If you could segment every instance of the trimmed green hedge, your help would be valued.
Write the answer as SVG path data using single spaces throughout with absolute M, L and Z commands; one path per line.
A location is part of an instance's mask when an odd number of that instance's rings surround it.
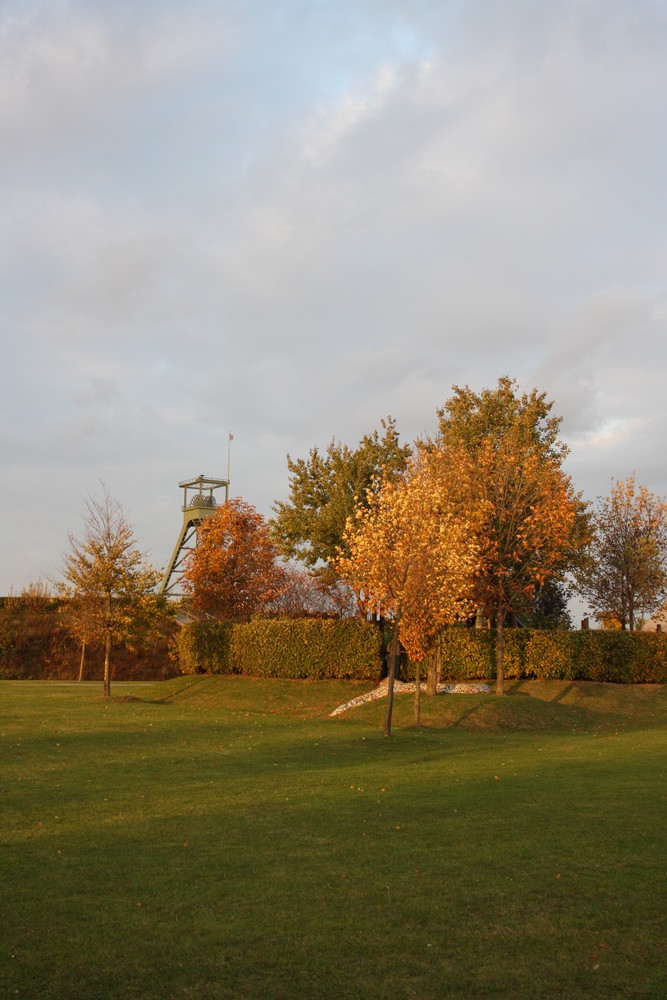
M 178 657 L 181 674 L 214 673 L 235 673 L 231 649 L 232 635 L 236 626 L 230 622 L 207 621 L 195 623 L 182 628 L 178 636 Z
M 181 673 L 245 674 L 254 676 L 301 679 L 350 678 L 379 682 L 385 671 L 381 632 L 375 625 L 359 621 L 304 619 L 258 619 L 246 624 L 212 621 L 195 623 L 181 629 L 178 642 Z M 606 681 L 625 683 L 667 683 L 667 635 L 660 633 L 634 633 L 619 631 L 544 631 L 524 629 L 505 629 L 505 676 L 509 679 L 525 678 Z M 491 631 L 459 627 L 446 630 L 442 637 L 442 681 L 488 679 L 495 678 L 495 634 Z M 408 662 L 403 668 L 404 677 L 415 678 L 414 664 Z M 428 664 L 422 664 L 421 675 L 425 679 Z
M 504 633 L 504 667 L 506 679 L 524 678 L 582 680 L 627 683 L 667 683 L 667 634 L 600 630 L 580 631 L 545 631 L 525 629 L 506 629 Z M 442 658 L 441 677 L 443 681 L 455 680 L 491 679 L 495 677 L 495 636 L 493 631 L 452 627 L 442 634 Z M 406 672 L 409 677 L 414 678 L 414 664 L 408 663 Z M 425 663 L 420 671 L 424 677 L 427 667 Z
M 239 624 L 223 622 L 198 622 L 183 628 L 179 637 L 179 660 L 182 673 L 246 674 L 254 676 L 303 679 L 366 679 L 377 683 L 382 677 L 381 634 L 377 627 L 366 622 L 310 619 L 258 619 L 249 623 Z

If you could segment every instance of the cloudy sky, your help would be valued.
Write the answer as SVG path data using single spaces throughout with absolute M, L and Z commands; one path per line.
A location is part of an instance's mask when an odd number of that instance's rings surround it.
M 667 366 L 667 4 L 663 0 L 146 0 L 4 0 L 0 5 L 0 329 L 2 356 L 0 367 L 0 594 L 57 574 L 68 531 L 79 531 L 85 498 L 106 483 L 129 515 L 140 543 L 158 566 L 167 562 L 181 523 L 179 480 L 200 474 L 225 476 L 230 430 L 232 495 L 241 495 L 265 514 L 288 492 L 287 461 L 335 438 L 353 444 L 392 413 L 404 440 L 432 430 L 454 383 L 481 389 L 505 374 L 549 394 L 571 449 L 569 472 L 590 499 L 632 471 L 656 493 L 666 492 Z

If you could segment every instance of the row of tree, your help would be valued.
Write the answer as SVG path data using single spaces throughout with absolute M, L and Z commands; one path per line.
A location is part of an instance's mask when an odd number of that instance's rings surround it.
M 324 454 L 314 447 L 306 460 L 288 457 L 289 499 L 276 502 L 270 523 L 244 500 L 230 500 L 199 528 L 197 546 L 186 567 L 185 585 L 193 611 L 238 621 L 260 614 L 372 614 L 392 623 L 394 657 L 401 643 L 416 663 L 431 655 L 443 625 L 474 618 L 496 628 L 498 693 L 503 691 L 503 631 L 508 621 L 560 625 L 568 623 L 566 580 L 584 594 L 600 619 L 632 629 L 665 598 L 667 579 L 667 506 L 631 477 L 615 484 L 609 497 L 592 510 L 575 489 L 562 466 L 569 450 L 559 438 L 560 423 L 544 393 L 519 394 L 513 380 L 501 377 L 496 387 L 477 393 L 459 386 L 439 412 L 434 436 L 402 446 L 392 417 L 382 422 L 382 431 L 365 436 L 354 450 L 333 440 Z M 71 538 L 60 593 L 68 598 L 71 618 L 81 642 L 103 641 L 106 647 L 105 692 L 109 692 L 111 643 L 130 640 L 165 610 L 154 593 L 158 576 L 138 549 L 122 509 L 105 490 L 102 500 L 88 500 L 83 538 Z M 392 718 L 389 692 L 387 730 Z

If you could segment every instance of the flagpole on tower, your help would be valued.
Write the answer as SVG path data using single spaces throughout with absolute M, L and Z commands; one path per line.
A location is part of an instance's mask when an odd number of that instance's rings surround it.
M 227 475 L 227 495 L 226 499 L 228 499 L 229 486 L 230 474 L 230 461 L 231 443 L 234 438 L 233 434 L 230 432 L 228 435 L 228 452 Z

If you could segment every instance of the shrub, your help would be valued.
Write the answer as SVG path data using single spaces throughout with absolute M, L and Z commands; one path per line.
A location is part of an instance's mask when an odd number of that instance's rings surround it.
M 214 673 L 237 673 L 255 676 L 305 679 L 350 678 L 379 681 L 382 672 L 381 635 L 375 626 L 365 622 L 311 619 L 256 619 L 248 623 L 200 622 L 184 627 L 179 640 L 181 670 L 185 673 L 207 672 Z
M 508 678 L 556 679 L 627 683 L 667 683 L 667 634 L 598 630 L 580 632 L 555 630 L 505 629 L 505 673 Z M 446 630 L 442 636 L 441 680 L 491 679 L 495 676 L 495 636 L 492 631 L 455 627 Z M 412 680 L 415 675 L 414 664 L 408 664 L 406 674 Z M 422 677 L 427 672 L 426 662 L 422 668 Z
M 220 622 L 209 621 L 194 623 L 182 628 L 178 636 L 178 658 L 181 674 L 214 673 L 234 673 L 231 651 L 232 635 L 235 626 L 230 622 Z

